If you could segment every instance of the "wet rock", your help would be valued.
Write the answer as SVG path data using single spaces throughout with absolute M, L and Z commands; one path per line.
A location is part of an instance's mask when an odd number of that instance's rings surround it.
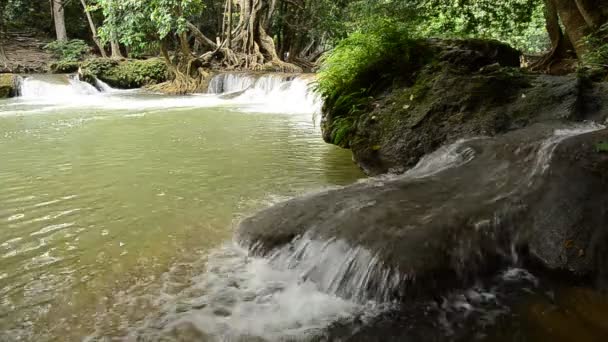
M 58 73 L 56 74 L 65 73 L 73 73 L 77 72 L 80 66 L 80 62 L 74 61 L 57 61 L 49 64 L 49 71 L 52 73 Z
M 368 272 L 372 281 L 364 284 L 371 298 L 382 288 L 390 287 L 393 297 L 403 299 L 424 296 L 435 296 L 448 289 L 463 286 L 479 275 L 491 272 L 518 259 L 517 251 L 530 249 L 532 257 L 552 269 L 564 269 L 579 275 L 598 275 L 602 272 L 608 241 L 604 232 L 607 223 L 608 179 L 605 172 L 608 168 L 608 154 L 596 152 L 594 146 L 600 141 L 608 141 L 608 129 L 566 140 L 569 135 L 578 134 L 590 127 L 555 132 L 555 125 L 534 125 L 499 137 L 469 140 L 452 146 L 422 160 L 418 166 L 401 177 L 375 179 L 343 188 L 294 199 L 267 209 L 243 221 L 239 228 L 240 237 L 258 253 L 267 254 L 305 234 L 311 238 L 323 241 L 343 241 L 355 248 L 363 248 L 377 257 L 377 261 L 360 269 L 345 272 L 344 278 L 352 277 L 354 272 Z M 567 250 L 564 245 L 568 239 L 573 239 L 575 248 Z M 347 279 L 337 279 L 347 285 Z M 579 249 L 585 250 L 583 255 L 578 254 Z M 385 279 L 399 279 L 389 283 Z
M 551 269 L 568 271 L 580 275 L 593 275 L 602 280 L 608 279 L 608 192 L 608 154 L 597 148 L 608 141 L 608 133 L 604 130 L 598 132 L 575 137 L 564 142 L 555 149 L 550 168 L 547 172 L 537 196 L 530 204 L 533 215 L 529 224 L 531 231 L 529 248 L 532 255 L 541 260 L 543 265 Z
M 167 68 L 165 63 L 160 59 L 155 58 L 144 60 L 118 60 L 107 58 L 95 58 L 84 61 L 81 65 L 79 72 L 82 80 L 86 81 L 94 85 L 94 79 L 96 78 L 115 88 L 126 89 L 138 88 L 149 85 L 161 83 L 167 81 Z
M 355 113 L 340 113 L 327 101 L 323 111 L 322 127 L 324 140 L 351 149 L 355 160 L 366 173 L 374 175 L 390 172 L 401 172 L 415 165 L 421 157 L 443 145 L 463 138 L 482 135 L 493 136 L 548 120 L 560 120 L 605 119 L 608 106 L 608 97 L 605 84 L 592 82 L 575 76 L 552 76 L 531 74 L 519 69 L 519 53 L 507 45 L 491 41 L 475 40 L 432 40 L 427 43 L 430 54 L 421 65 L 416 65 L 406 74 L 395 74 L 393 80 L 385 84 L 370 84 L 369 88 L 374 89 L 365 109 Z
M 17 76 L 13 74 L 0 74 L 0 99 L 13 97 L 17 95 Z

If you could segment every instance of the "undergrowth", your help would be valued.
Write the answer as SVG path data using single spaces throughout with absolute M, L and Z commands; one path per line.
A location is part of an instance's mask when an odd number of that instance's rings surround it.
M 589 47 L 588 50 L 582 58 L 581 63 L 583 67 L 589 69 L 591 75 L 601 78 L 605 78 L 608 74 L 608 23 L 602 26 L 595 32 L 585 37 L 585 44 Z
M 425 47 L 410 36 L 407 26 L 388 20 L 382 20 L 363 32 L 355 32 L 340 42 L 334 50 L 323 58 L 317 86 L 317 90 L 325 100 L 326 108 L 331 111 L 332 120 L 331 127 L 324 127 L 331 135 L 331 142 L 342 147 L 349 147 L 349 137 L 356 123 L 357 117 L 364 111 L 368 109 L 375 94 L 391 86 L 395 79 L 395 75 L 400 75 L 406 79 L 417 68 L 424 63 L 427 55 L 424 51 Z
M 54 41 L 44 46 L 44 49 L 50 52 L 58 59 L 62 62 L 74 62 L 82 60 L 90 50 L 90 47 L 83 40 L 77 39 L 66 41 Z

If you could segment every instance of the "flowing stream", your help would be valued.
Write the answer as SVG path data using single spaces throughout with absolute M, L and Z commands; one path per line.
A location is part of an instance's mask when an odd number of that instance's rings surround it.
M 0 101 L 0 324 L 0 340 L 80 340 L 84 338 L 119 337 L 137 333 L 151 315 L 175 304 L 184 288 L 194 286 L 211 298 L 206 334 L 221 336 L 237 336 L 292 333 L 301 330 L 320 328 L 355 311 L 358 305 L 298 284 L 296 275 L 277 273 L 262 262 L 248 263 L 237 247 L 221 247 L 232 239 L 233 225 L 241 216 L 295 195 L 354 182 L 361 177 L 348 152 L 324 143 L 314 119 L 321 103 L 308 88 L 311 80 L 290 76 L 263 76 L 242 89 L 228 80 L 221 84 L 231 91 L 243 91 L 237 97 L 212 94 L 172 97 L 138 91 L 118 91 L 100 82 L 95 87 L 71 77 L 39 75 L 22 79 L 19 98 Z M 282 282 L 293 284 L 289 292 L 274 300 L 275 308 L 238 296 L 264 297 L 254 291 L 270 290 Z M 234 277 L 251 277 L 245 281 L 252 287 L 232 297 L 226 294 Z M 210 250 L 220 270 L 203 275 Z M 228 318 L 226 302 L 237 300 L 238 312 Z M 251 323 L 258 317 L 269 326 Z
M 287 199 L 358 182 L 375 186 L 394 179 L 393 175 L 364 180 L 348 152 L 322 142 L 317 120 L 322 102 L 311 89 L 314 79 L 304 76 L 281 74 L 258 75 L 235 73 L 217 75 L 210 83 L 208 94 L 174 97 L 137 90 L 116 90 L 99 81 L 94 86 L 67 75 L 38 75 L 25 77 L 20 83 L 20 97 L 0 101 L 0 331 L 0 341 L 327 341 L 512 340 L 552 340 L 557 336 L 582 336 L 582 340 L 596 340 L 603 332 L 600 317 L 608 311 L 608 299 L 575 287 L 552 287 L 528 271 L 517 267 L 517 255 L 513 250 L 513 267 L 436 300 L 400 305 L 390 301 L 404 277 L 383 268 L 382 261 L 370 251 L 338 239 L 321 240 L 305 235 L 265 257 L 255 256 L 234 239 L 234 227 L 241 217 Z M 417 180 L 472 161 L 476 153 L 460 141 L 424 157 L 417 166 L 400 177 Z M 598 127 L 586 127 L 558 132 L 542 146 L 534 172 L 543 172 L 558 141 Z M 559 298 L 573 299 L 560 309 Z

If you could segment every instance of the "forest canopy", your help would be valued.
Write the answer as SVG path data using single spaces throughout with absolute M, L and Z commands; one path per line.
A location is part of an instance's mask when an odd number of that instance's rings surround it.
M 539 70 L 550 67 L 554 62 L 567 59 L 602 64 L 608 8 L 601 0 L 369 0 L 73 0 L 0 0 L 0 29 L 2 38 L 9 31 L 34 30 L 43 35 L 51 33 L 59 41 L 83 39 L 96 47 L 96 52 L 104 56 L 136 58 L 159 55 L 164 58 L 173 74 L 186 87 L 194 87 L 201 68 L 210 64 L 227 69 L 294 71 L 315 69 L 321 56 L 339 46 L 342 40 L 353 35 L 359 39 L 374 38 L 382 27 L 398 28 L 410 38 L 438 37 L 495 39 L 506 42 L 528 54 L 545 55 L 537 64 Z

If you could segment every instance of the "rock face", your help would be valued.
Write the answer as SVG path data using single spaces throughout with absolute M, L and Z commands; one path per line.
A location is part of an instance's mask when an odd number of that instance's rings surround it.
M 445 41 L 433 40 L 427 42 L 431 54 L 426 63 L 407 75 L 396 75 L 393 83 L 383 87 L 377 87 L 366 109 L 343 120 L 345 114 L 335 112 L 331 105 L 325 105 L 322 126 L 325 140 L 351 149 L 355 160 L 367 174 L 375 175 L 391 171 L 399 173 L 415 165 L 422 156 L 431 152 L 444 144 L 453 142 L 461 138 L 481 135 L 492 136 L 547 120 L 580 120 L 584 118 L 598 119 L 607 114 L 608 97 L 605 84 L 594 84 L 583 77 L 569 76 L 560 77 L 528 74 L 519 69 L 519 53 L 505 44 L 475 40 L 457 40 Z M 348 127 L 338 127 L 347 123 Z
M 401 176 L 375 179 L 343 188 L 294 199 L 263 211 L 243 221 L 239 228 L 240 237 L 257 253 L 266 254 L 290 244 L 295 237 L 303 236 L 322 241 L 342 241 L 354 248 L 363 248 L 374 255 L 373 262 L 362 270 L 349 269 L 337 281 L 341 284 L 352 284 L 348 278 L 355 277 L 357 272 L 366 272 L 365 290 L 373 299 L 379 288 L 388 286 L 384 279 L 397 279 L 389 284 L 392 297 L 403 298 L 436 295 L 446 289 L 464 285 L 475 275 L 496 271 L 498 267 L 511 262 L 526 255 L 552 269 L 567 271 L 577 275 L 603 276 L 608 252 L 608 176 L 608 153 L 602 152 L 602 142 L 608 142 L 608 129 L 569 138 L 598 126 L 559 127 L 537 124 L 496 138 L 482 138 L 464 141 L 442 148 L 422 160 L 417 166 Z
M 16 96 L 17 90 L 16 88 L 17 76 L 13 74 L 0 74 L 0 99 L 5 98 Z
M 161 83 L 167 80 L 167 68 L 164 62 L 159 59 L 137 60 L 130 60 L 120 61 L 108 58 L 97 58 L 90 59 L 82 63 L 80 69 L 80 75 L 82 79 L 90 83 L 94 84 L 94 77 L 106 83 L 115 88 L 126 89 L 138 88 L 149 85 Z

